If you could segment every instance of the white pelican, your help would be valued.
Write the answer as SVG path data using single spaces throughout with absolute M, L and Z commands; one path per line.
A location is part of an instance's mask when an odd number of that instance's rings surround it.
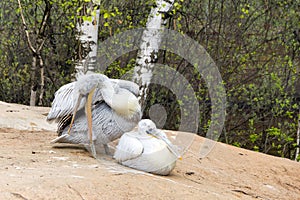
M 174 169 L 177 159 L 181 159 L 176 147 L 169 141 L 165 133 L 157 129 L 155 124 L 151 120 L 147 119 L 142 119 L 138 124 L 138 132 L 128 132 L 122 135 L 118 144 L 115 152 L 114 157 L 118 162 L 126 166 L 147 172 L 155 174 L 163 175 L 167 175 Z
M 76 82 L 69 83 L 63 86 L 55 93 L 55 97 L 50 111 L 47 117 L 47 121 L 51 121 L 56 120 L 58 123 L 58 128 L 57 132 L 59 137 L 52 141 L 52 142 L 79 144 L 90 144 L 91 151 L 93 156 L 96 157 L 96 149 L 94 145 L 103 144 L 107 155 L 109 152 L 107 144 L 108 143 L 118 138 L 124 133 L 133 129 L 137 124 L 141 118 L 141 107 L 136 96 L 139 90 L 138 85 L 132 82 L 123 80 L 110 79 L 104 75 L 92 73 L 93 74 L 79 75 Z

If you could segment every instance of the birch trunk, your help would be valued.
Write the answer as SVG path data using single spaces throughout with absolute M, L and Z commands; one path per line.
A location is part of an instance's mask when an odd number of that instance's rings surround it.
M 35 82 L 37 70 L 37 57 L 34 53 L 32 57 L 32 62 L 30 75 L 31 85 L 30 102 L 30 106 L 35 106 L 36 102 L 37 85 L 36 80 Z
M 76 73 L 80 73 L 81 72 L 85 73 L 88 71 L 95 71 L 96 65 L 97 48 L 98 38 L 98 26 L 99 22 L 100 8 L 99 9 L 100 2 L 95 2 L 94 0 L 94 2 L 97 6 L 96 14 L 92 16 L 92 20 L 84 20 L 81 24 L 80 21 L 77 25 L 77 29 L 80 34 L 79 36 L 79 40 L 82 45 L 84 48 L 89 50 L 89 52 L 86 57 L 81 57 L 75 67 L 76 71 Z M 79 52 L 80 54 L 83 52 Z
M 297 144 L 295 156 L 295 160 L 296 162 L 299 155 L 300 143 L 300 111 L 299 109 L 298 118 L 298 124 L 297 135 L 296 144 Z
M 40 90 L 39 101 L 38 105 L 41 106 L 43 105 L 43 101 L 45 101 L 43 99 L 45 91 L 45 86 L 44 71 L 44 63 L 42 58 L 40 55 L 39 59 L 40 75 Z
M 167 1 L 161 0 L 157 0 L 156 3 L 157 6 L 152 8 L 146 24 L 146 29 L 143 33 L 142 37 L 142 41 L 140 45 L 140 49 L 137 56 L 136 65 L 134 69 L 134 73 L 133 80 L 140 85 L 140 93 L 139 95 L 140 101 L 143 107 L 143 105 L 146 99 L 148 87 L 151 81 L 154 64 L 157 60 L 157 56 L 161 40 L 161 37 L 159 29 L 162 29 L 166 22 L 163 18 L 163 13 L 167 13 L 173 5 L 174 0 Z

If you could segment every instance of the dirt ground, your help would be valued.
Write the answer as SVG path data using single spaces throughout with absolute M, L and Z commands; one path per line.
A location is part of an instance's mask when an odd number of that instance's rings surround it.
M 83 199 L 87 200 L 94 199 L 214 199 L 230 200 L 239 199 L 280 199 L 293 200 L 300 199 L 300 163 L 286 159 L 274 157 L 238 148 L 221 143 L 217 143 L 209 154 L 205 158 L 199 159 L 199 150 L 205 139 L 194 135 L 192 143 L 184 155 L 182 160 L 178 161 L 176 167 L 170 176 L 159 176 L 141 172 L 119 165 L 110 157 L 101 154 L 98 159 L 92 158 L 89 153 L 82 146 L 66 145 L 53 145 L 48 142 L 56 137 L 55 124 L 46 124 L 45 117 L 49 108 L 32 108 L 25 106 L 0 102 L 0 199 Z M 168 135 L 181 138 L 190 138 L 191 134 L 179 132 L 167 131 Z

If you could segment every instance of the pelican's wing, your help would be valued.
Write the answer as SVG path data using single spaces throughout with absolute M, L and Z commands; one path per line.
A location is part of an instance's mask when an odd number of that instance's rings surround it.
M 123 162 L 128 160 L 133 159 L 141 155 L 144 149 L 142 143 L 136 138 L 132 136 L 127 133 L 126 133 L 122 135 L 118 144 L 115 152 L 114 157 L 118 162 Z
M 61 118 L 70 114 L 72 114 L 76 101 L 74 98 L 74 90 L 75 82 L 73 82 L 62 86 L 58 91 L 56 91 L 54 100 L 53 100 L 51 109 L 50 110 L 47 117 L 47 121 L 52 121 L 54 120 L 59 121 Z
M 47 121 L 52 121 L 54 120 L 58 122 L 61 119 L 66 116 L 73 114 L 79 95 L 79 90 L 83 88 L 80 87 L 87 87 L 90 85 L 92 85 L 96 78 L 90 75 L 91 79 L 86 81 L 84 76 L 79 84 L 83 84 L 82 85 L 78 85 L 78 81 L 74 82 L 64 85 L 57 91 L 56 91 L 54 100 L 53 100 L 51 109 L 47 117 Z M 99 103 L 103 101 L 103 97 L 101 93 L 101 89 L 100 88 L 96 88 L 93 98 L 92 103 L 93 105 Z M 85 98 L 82 98 L 78 108 L 77 110 L 79 110 L 84 107 L 84 104 L 86 100 Z M 79 87 L 77 88 L 74 87 Z

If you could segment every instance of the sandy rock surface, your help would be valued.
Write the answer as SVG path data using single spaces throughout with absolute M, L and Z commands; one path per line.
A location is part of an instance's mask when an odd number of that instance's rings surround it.
M 27 106 L 0 102 L 0 199 L 87 199 L 207 199 L 220 199 L 224 200 L 245 199 L 280 199 L 293 200 L 300 199 L 300 163 L 238 148 L 221 143 L 217 143 L 209 154 L 205 158 L 199 159 L 199 152 L 205 139 L 188 133 L 166 131 L 171 138 L 179 138 L 177 142 L 187 144 L 184 138 L 190 140 L 189 148 L 178 163 L 170 176 L 159 176 L 145 173 L 122 166 L 106 155 L 99 155 L 99 159 L 94 159 L 82 146 L 66 145 L 59 144 L 53 145 L 48 142 L 56 137 L 55 124 L 48 124 L 45 120 L 49 108 L 36 107 L 32 108 Z

